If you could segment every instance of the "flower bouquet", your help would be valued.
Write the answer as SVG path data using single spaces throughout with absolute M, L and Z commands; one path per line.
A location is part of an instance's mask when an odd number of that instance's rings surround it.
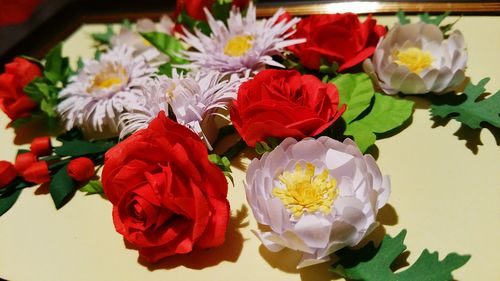
M 279 8 L 272 17 L 258 19 L 255 5 L 244 1 L 218 1 L 206 6 L 179 1 L 174 16 L 163 16 L 158 23 L 145 18 L 132 25 L 126 20 L 118 29 L 111 27 L 104 33 L 93 33 L 95 57 L 81 58 L 73 65 L 63 54 L 63 43 L 57 45 L 42 59 L 18 56 L 6 66 L 0 77 L 0 107 L 11 120 L 8 126 L 19 134 L 36 125 L 38 136 L 30 141 L 29 149 L 20 148 L 14 162 L 0 161 L 0 215 L 5 214 L 14 204 L 23 190 L 41 185 L 38 189 L 46 188 L 57 209 L 66 205 L 78 190 L 87 194 L 97 194 L 112 204 L 112 211 L 107 214 L 129 249 L 137 250 L 139 262 L 150 268 L 159 263 L 190 265 L 195 268 L 204 261 L 185 261 L 199 254 L 215 251 L 234 239 L 234 221 L 249 209 L 257 225 L 251 231 L 261 244 L 262 255 L 286 259 L 291 253 L 300 256 L 287 265 L 301 273 L 311 269 L 351 280 L 453 280 L 452 272 L 467 263 L 471 256 L 452 253 L 443 257 L 425 250 L 407 267 L 397 271 L 392 267 L 405 250 L 406 229 L 399 229 L 399 234 L 376 236 L 384 227 L 380 218 L 393 190 L 405 188 L 393 185 L 377 163 L 377 140 L 397 134 L 410 126 L 416 101 L 427 98 L 432 116 L 437 119 L 453 118 L 473 129 L 500 128 L 500 93 L 484 98 L 485 78 L 476 85 L 466 81 L 467 49 L 463 35 L 450 24 L 442 24 L 447 14 L 435 17 L 422 13 L 414 23 L 402 12 L 397 13 L 398 23 L 391 27 L 382 26 L 372 15 L 362 19 L 353 13 L 314 15 L 298 18 Z M 228 194 L 233 188 L 245 195 L 246 201 L 240 210 Z M 234 169 L 244 170 L 244 177 Z

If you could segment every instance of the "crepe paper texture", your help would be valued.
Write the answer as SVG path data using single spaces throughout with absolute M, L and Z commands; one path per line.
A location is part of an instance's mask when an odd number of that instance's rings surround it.
M 378 134 L 388 132 L 401 126 L 412 116 L 414 102 L 380 94 L 375 92 L 370 78 L 363 72 L 358 74 L 349 74 L 339 75 L 329 81 L 336 85 L 339 91 L 340 97 L 340 101 L 347 104 L 347 108 L 342 117 L 346 123 L 346 128 L 344 135 L 353 137 L 360 150 L 364 152 L 375 143 Z
M 473 129 L 478 129 L 484 127 L 484 122 L 488 123 L 500 129 L 500 90 L 493 95 L 488 97 L 484 97 L 485 89 L 485 85 L 489 82 L 490 78 L 484 78 L 476 85 L 469 83 L 466 87 L 463 94 L 467 97 L 461 104 L 444 104 L 440 105 L 436 104 L 432 104 L 430 110 L 432 116 L 438 116 L 442 118 L 450 117 L 468 126 Z
M 358 250 L 344 249 L 338 254 L 342 259 L 331 267 L 331 271 L 351 280 L 378 281 L 449 281 L 453 280 L 452 272 L 465 264 L 470 259 L 470 255 L 459 255 L 455 253 L 448 254 L 444 259 L 440 261 L 437 252 L 430 253 L 426 248 L 421 254 L 415 263 L 409 267 L 396 273 L 390 268 L 394 261 L 408 248 L 403 244 L 406 234 L 406 230 L 402 230 L 396 237 L 385 236 L 379 248 L 375 248 L 372 242 Z M 359 260 L 375 253 L 365 261 L 359 262 Z M 353 262 L 358 264 L 353 266 Z

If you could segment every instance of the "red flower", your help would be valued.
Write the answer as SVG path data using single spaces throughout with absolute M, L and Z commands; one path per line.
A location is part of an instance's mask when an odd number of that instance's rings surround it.
M 300 62 L 306 67 L 312 69 L 319 69 L 322 58 L 330 63 L 337 62 L 339 66 L 338 71 L 343 71 L 360 63 L 373 54 L 376 46 L 380 38 L 385 35 L 386 31 L 384 27 L 380 25 L 376 25 L 376 21 L 369 16 L 362 24 L 356 15 L 351 13 L 339 14 L 311 15 L 301 20 L 297 25 L 297 32 L 291 37 L 296 38 L 306 38 L 306 43 L 290 46 L 289 50 L 296 54 L 300 58 Z
M 14 167 L 10 162 L 2 160 L 1 162 L 0 160 L 0 189 L 3 188 L 13 181 L 16 177 L 17 173 Z
M 74 180 L 80 182 L 85 182 L 89 180 L 94 176 L 95 172 L 95 168 L 94 164 L 91 159 L 90 159 L 86 157 L 80 157 L 70 161 L 67 168 L 67 172 L 70 177 Z
M 45 183 L 50 181 L 50 176 L 48 166 L 46 161 L 39 161 L 35 163 L 34 163 L 25 170 L 22 174 L 26 181 L 35 183 L 40 184 Z
M 32 13 L 42 0 L 0 0 L 0 7 L 3 9 L 0 9 L 0 26 L 3 25 L 15 24 L 20 23 L 26 21 L 30 17 Z
M 215 2 L 215 0 L 177 0 L 176 7 L 174 14 L 174 19 L 183 11 L 185 11 L 187 15 L 197 20 L 206 21 L 206 16 L 204 12 L 204 7 L 211 11 L 212 6 Z M 241 9 L 245 9 L 249 4 L 250 0 L 233 0 L 233 5 Z
M 105 156 L 105 164 L 102 175 L 104 192 L 113 205 L 113 218 L 116 230 L 123 235 L 126 240 L 138 248 L 140 256 L 150 263 L 171 255 L 188 253 L 197 248 L 209 248 L 221 245 L 225 239 L 225 233 L 229 217 L 229 204 L 227 200 L 227 182 L 222 172 L 213 164 L 208 161 L 208 155 L 205 145 L 198 136 L 185 127 L 170 120 L 162 112 L 150 124 L 148 128 L 137 132 L 108 151 Z
M 52 147 L 50 137 L 46 136 L 44 137 L 38 137 L 32 140 L 30 147 L 31 152 L 32 152 L 38 157 L 50 155 L 52 152 Z
M 14 165 L 17 172 L 21 174 L 34 163 L 36 163 L 38 160 L 37 156 L 34 153 L 30 152 L 25 152 L 27 153 L 22 153 L 17 155 L 16 160 Z
M 8 115 L 10 119 L 14 120 L 19 118 L 28 117 L 33 109 L 37 107 L 36 102 L 31 99 L 24 93 L 23 88 L 35 78 L 41 76 L 41 71 L 37 65 L 23 58 L 16 57 L 13 62 L 5 65 L 5 73 L 0 75 L 0 109 Z
M 237 96 L 230 109 L 231 119 L 235 127 L 241 136 L 249 146 L 254 147 L 258 141 L 266 141 L 267 137 L 275 137 L 280 138 L 293 137 L 299 139 L 319 134 L 333 123 L 345 110 L 345 104 L 339 108 L 339 94 L 334 84 L 328 83 L 323 83 L 313 75 L 301 75 L 298 71 L 274 70 L 264 70 L 257 74 L 253 79 L 242 84 L 239 89 Z

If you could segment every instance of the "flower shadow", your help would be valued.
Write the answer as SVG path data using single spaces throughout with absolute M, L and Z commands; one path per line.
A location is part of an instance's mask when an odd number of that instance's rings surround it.
M 210 249 L 198 249 L 188 254 L 168 257 L 157 263 L 153 264 L 148 263 L 140 258 L 138 260 L 139 263 L 148 268 L 149 271 L 165 269 L 170 269 L 182 266 L 192 269 L 198 270 L 217 265 L 223 261 L 235 263 L 238 259 L 242 251 L 244 239 L 240 231 L 240 229 L 248 225 L 247 219 L 248 215 L 248 210 L 246 206 L 242 205 L 242 207 L 230 218 L 226 233 L 226 239 L 223 245 L 219 247 Z

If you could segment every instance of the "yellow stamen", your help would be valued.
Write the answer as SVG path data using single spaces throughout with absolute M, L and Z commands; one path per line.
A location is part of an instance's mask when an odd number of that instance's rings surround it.
M 395 55 L 397 59 L 395 61 L 397 64 L 406 66 L 412 72 L 418 74 L 427 67 L 431 66 L 434 60 L 433 56 L 428 52 L 424 52 L 419 48 L 415 47 L 411 47 L 402 51 L 398 51 Z
M 301 216 L 304 212 L 313 213 L 319 210 L 325 214 L 330 214 L 334 199 L 338 196 L 336 187 L 337 183 L 335 179 L 330 176 L 328 170 L 323 170 L 320 174 L 315 175 L 316 168 L 313 164 L 308 162 L 304 171 L 301 164 L 297 162 L 294 173 L 286 171 L 277 177 L 285 186 L 285 188 L 273 188 L 272 193 L 275 197 L 280 199 L 291 213 L 297 218 Z
M 97 89 L 106 89 L 116 85 L 122 84 L 127 77 L 127 73 L 125 69 L 120 65 L 119 66 L 113 65 L 107 65 L 100 72 L 95 75 L 91 85 L 88 90 L 89 94 L 90 93 Z
M 224 48 L 224 54 L 229 56 L 238 57 L 244 55 L 252 46 L 254 38 L 253 36 L 248 36 L 238 35 L 240 36 L 235 36 L 229 40 L 226 44 Z

